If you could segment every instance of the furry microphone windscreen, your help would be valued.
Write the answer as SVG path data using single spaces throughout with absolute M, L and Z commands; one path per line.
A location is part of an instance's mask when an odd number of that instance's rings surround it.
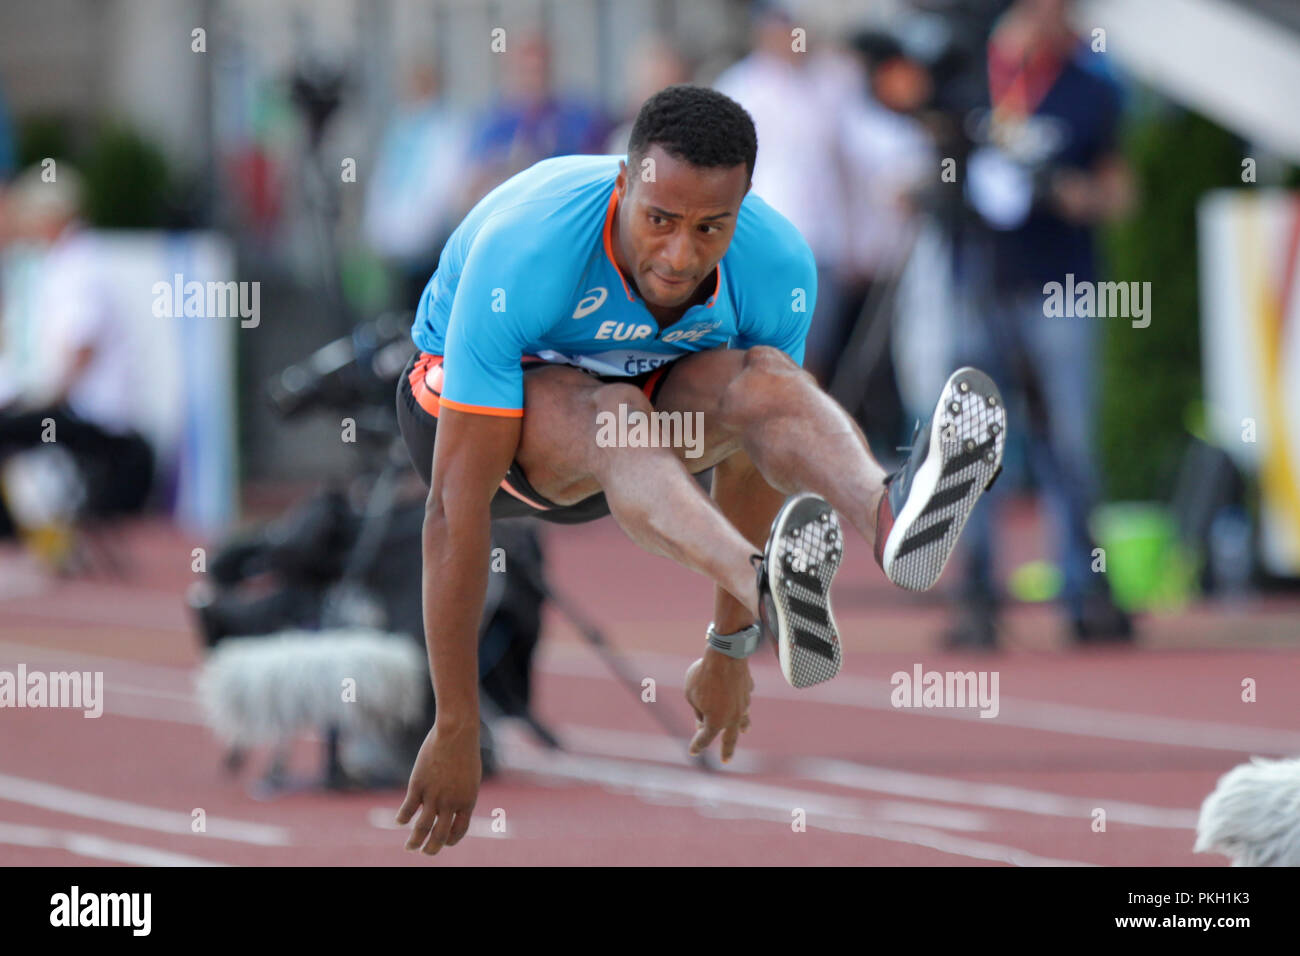
M 1269 760 L 1258 757 L 1229 771 L 1219 780 L 1215 789 L 1205 800 L 1201 808 L 1195 852 L 1220 852 L 1232 858 L 1234 866 L 1300 866 L 1300 759 Z
M 248 746 L 281 743 L 303 729 L 324 727 L 393 729 L 414 723 L 422 717 L 430 682 L 423 651 L 407 636 L 358 629 L 312 632 L 288 631 L 269 636 L 225 639 L 209 657 L 198 676 L 198 697 L 209 727 L 226 745 Z

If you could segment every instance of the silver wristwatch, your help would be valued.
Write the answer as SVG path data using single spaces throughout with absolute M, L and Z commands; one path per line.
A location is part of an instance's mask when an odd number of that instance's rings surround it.
M 760 629 L 757 623 L 735 633 L 727 635 L 718 635 L 711 621 L 707 631 L 707 642 L 710 647 L 730 657 L 741 659 L 746 658 L 754 653 L 760 647 Z

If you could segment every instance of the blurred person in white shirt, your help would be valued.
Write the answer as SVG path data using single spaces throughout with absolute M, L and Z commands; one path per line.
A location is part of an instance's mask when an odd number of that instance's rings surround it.
M 820 50 L 820 44 L 794 32 L 798 26 L 786 5 L 766 0 L 753 9 L 754 50 L 722 73 L 712 85 L 738 102 L 752 115 L 761 148 L 752 179 L 753 190 L 789 220 L 807 240 L 816 260 L 818 285 L 814 315 L 806 343 L 805 367 L 825 383 L 837 358 L 836 335 L 839 326 L 841 277 L 846 266 L 850 232 L 845 197 L 847 192 L 843 134 L 846 83 L 843 62 Z
M 88 514 L 105 515 L 138 510 L 147 496 L 153 478 L 153 454 L 149 445 L 134 429 L 133 378 L 140 373 L 133 363 L 129 332 L 115 302 L 97 240 L 79 219 L 83 189 L 79 175 L 65 163 L 59 163 L 48 181 L 43 168 L 34 167 L 21 174 L 7 191 L 5 207 L 10 238 L 43 249 L 33 307 L 38 322 L 36 356 L 41 375 L 11 383 L 0 411 L 0 458 L 55 442 L 73 455 L 85 478 Z

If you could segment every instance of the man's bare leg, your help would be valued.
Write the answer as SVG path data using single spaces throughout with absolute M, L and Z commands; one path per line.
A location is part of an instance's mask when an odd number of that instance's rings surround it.
M 749 560 L 759 542 L 748 540 L 691 479 L 680 448 L 601 448 L 596 441 L 598 414 L 654 410 L 704 416 L 704 455 L 690 463 L 691 470 L 702 471 L 743 449 L 761 479 L 752 484 L 756 494 L 763 483 L 788 496 L 805 490 L 821 496 L 876 549 L 878 507 L 885 489 L 886 473 L 871 454 L 865 438 L 851 417 L 781 350 L 762 346 L 744 350 L 711 350 L 677 359 L 653 410 L 644 395 L 631 385 L 598 383 L 572 368 L 552 367 L 531 372 L 525 379 L 527 412 L 517 459 L 537 491 L 559 504 L 574 503 L 603 490 L 612 514 L 629 537 L 646 549 L 708 576 L 757 617 L 757 588 Z
M 1006 415 L 996 383 L 975 368 L 957 368 L 944 385 L 929 420 L 895 480 L 888 477 L 871 454 L 864 436 L 844 410 L 782 352 L 766 346 L 745 350 L 714 350 L 681 359 L 660 391 L 657 404 L 662 411 L 695 410 L 703 413 L 715 440 L 737 439 L 763 478 L 732 494 L 743 501 L 756 495 L 764 483 L 784 493 L 811 492 L 821 497 L 860 532 L 890 581 L 909 590 L 926 590 L 937 581 L 973 508 L 998 475 L 1005 438 Z
M 517 461 L 538 493 L 559 504 L 572 504 L 603 490 L 612 516 L 633 541 L 645 549 L 706 576 L 737 599 L 756 618 L 759 611 L 755 572 L 749 561 L 756 549 L 724 516 L 696 482 L 682 459 L 684 450 L 659 447 L 603 447 L 597 443 L 599 412 L 654 411 L 644 393 L 630 385 L 601 383 L 574 369 L 555 366 L 531 371 L 525 377 L 526 412 Z M 690 463 L 695 472 L 707 469 L 738 447 L 736 441 L 710 443 L 706 434 L 702 456 Z
M 874 548 L 876 535 L 875 515 L 884 489 L 885 471 L 874 458 L 860 429 L 843 408 L 817 385 L 815 379 L 776 348 L 757 347 L 749 350 L 714 350 L 680 359 L 660 393 L 657 408 L 667 411 L 692 410 L 702 411 L 716 441 L 731 438 L 739 442 L 769 485 L 787 495 L 806 490 L 823 496 Z

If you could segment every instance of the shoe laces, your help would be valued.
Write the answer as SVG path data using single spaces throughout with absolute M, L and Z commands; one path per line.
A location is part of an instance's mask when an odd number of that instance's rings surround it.
M 921 421 L 917 418 L 914 423 L 914 427 L 911 442 L 908 446 L 896 446 L 896 451 L 901 452 L 907 452 L 909 456 L 916 443 L 917 438 L 921 430 Z

